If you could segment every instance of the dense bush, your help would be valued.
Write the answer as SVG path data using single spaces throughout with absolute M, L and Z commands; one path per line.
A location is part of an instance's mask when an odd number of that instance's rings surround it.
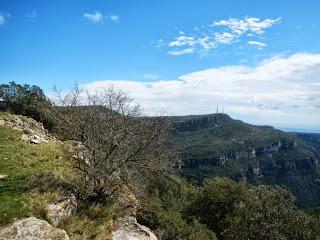
M 50 101 L 48 99 L 45 95 L 42 89 L 38 86 L 25 84 L 21 85 L 14 82 L 10 82 L 9 84 L 0 84 L 0 98 L 4 103 L 7 110 L 13 113 L 28 116 L 38 121 L 43 122 L 44 126 L 50 129 L 53 124 L 47 114 L 47 111 L 51 105 Z
M 197 239 L 246 240 L 315 240 L 320 238 L 319 228 L 319 219 L 295 208 L 295 200 L 292 194 L 286 190 L 278 186 L 263 186 L 253 187 L 244 183 L 237 183 L 227 178 L 216 178 L 209 180 L 201 187 L 197 188 L 181 180 L 174 178 L 160 176 L 157 180 L 150 184 L 150 189 L 148 194 L 148 198 L 140 215 L 140 221 L 152 228 L 158 234 L 160 239 Z
M 166 175 L 168 176 L 159 176 L 150 181 L 148 188 L 148 192 L 144 199 L 142 209 L 138 217 L 139 222 L 147 225 L 154 230 L 159 239 L 168 240 L 178 239 L 185 240 L 201 239 L 204 240 L 213 240 L 217 239 L 215 233 L 209 229 L 208 229 L 206 225 L 200 223 L 187 212 L 191 203 L 197 198 L 198 190 L 194 187 L 186 182 L 176 177 Z
M 251 201 L 246 204 L 246 206 L 237 206 L 233 213 L 229 216 L 229 226 L 223 233 L 225 239 L 247 239 L 268 240 L 297 239 L 301 240 L 314 239 L 320 239 L 319 222 L 316 218 L 296 209 L 294 202 L 295 200 L 292 194 L 286 190 L 278 186 L 259 186 L 250 190 L 251 196 Z
M 205 182 L 203 188 L 202 188 L 198 197 L 193 203 L 190 207 L 189 211 L 192 215 L 197 217 L 201 223 L 206 224 L 208 228 L 216 232 L 220 237 L 224 229 L 228 228 L 228 218 L 234 214 L 235 210 L 242 207 L 247 205 L 250 201 L 251 196 L 249 191 L 248 186 L 243 183 L 237 183 L 227 178 L 215 178 Z

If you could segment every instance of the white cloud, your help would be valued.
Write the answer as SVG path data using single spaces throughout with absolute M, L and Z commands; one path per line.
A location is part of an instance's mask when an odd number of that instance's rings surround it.
M 112 14 L 104 15 L 99 11 L 94 11 L 96 12 L 88 13 L 84 13 L 83 16 L 84 17 L 88 20 L 92 22 L 92 23 L 96 23 L 103 22 L 103 20 L 107 20 L 111 22 L 119 22 L 121 16 Z
M 178 56 L 192 53 L 194 52 L 194 48 L 185 48 L 187 49 L 177 50 L 168 51 L 168 55 L 174 56 Z
M 8 12 L 0 12 L 0 26 L 4 25 L 5 23 L 6 25 L 7 20 L 12 17 L 11 16 Z
M 216 47 L 216 43 L 213 41 L 212 40 L 210 37 L 206 36 L 202 38 L 199 38 L 197 41 L 197 42 L 200 46 L 204 52 L 206 52 L 210 50 L 211 49 Z
M 250 45 L 253 45 L 261 47 L 266 47 L 267 45 L 267 44 L 257 41 L 248 41 L 249 46 Z
M 232 42 L 235 38 L 233 34 L 226 32 L 222 32 L 224 33 L 214 33 L 215 37 L 214 36 L 215 42 L 222 44 L 228 44 L 232 43 Z
M 167 42 L 162 39 L 162 46 L 166 45 L 169 49 L 175 48 L 166 52 L 173 56 L 179 56 L 188 53 L 198 53 L 201 55 L 205 55 L 212 49 L 224 45 L 234 44 L 241 41 L 243 37 L 248 37 L 252 38 L 256 37 L 263 39 L 262 35 L 264 34 L 266 29 L 271 28 L 275 24 L 280 23 L 281 18 L 273 19 L 266 19 L 262 20 L 254 17 L 247 17 L 242 19 L 228 18 L 230 19 L 217 21 L 208 27 L 200 26 L 202 27 L 194 27 L 193 32 L 191 31 L 187 36 L 184 31 L 179 30 L 178 35 L 172 40 Z M 259 46 L 259 49 L 267 46 L 266 44 L 253 39 L 247 44 Z M 221 30 L 217 29 L 217 28 L 224 28 Z M 203 29 L 200 32 L 199 29 Z
M 280 22 L 282 18 L 272 19 L 268 19 L 262 20 L 259 18 L 251 17 L 247 17 L 243 19 L 240 19 L 230 18 L 226 20 L 222 20 L 214 22 L 211 26 L 223 26 L 229 28 L 232 32 L 236 34 L 241 35 L 245 33 L 250 32 L 257 34 L 263 34 L 265 29 L 269 28 L 273 25 Z
M 154 113 L 161 109 L 165 109 L 167 113 L 176 115 L 209 113 L 215 111 L 217 105 L 224 106 L 226 112 L 234 117 L 256 123 L 275 124 L 290 127 L 319 127 L 320 117 L 320 54 L 299 53 L 288 56 L 277 56 L 263 60 L 257 65 L 253 67 L 240 65 L 228 66 L 207 69 L 203 71 L 193 72 L 182 76 L 175 80 L 149 82 L 129 81 L 124 80 L 120 81 L 115 80 L 97 81 L 84 86 L 90 90 L 98 90 L 111 84 L 127 92 L 139 102 L 145 109 L 147 113 Z
M 93 23 L 98 23 L 102 21 L 103 21 L 104 17 L 99 11 L 96 11 L 92 13 L 84 13 L 83 16 L 84 17 L 88 20 L 92 22 Z
M 107 16 L 108 19 L 113 22 L 119 22 L 120 18 L 118 15 L 113 15 L 111 14 Z
M 28 18 L 32 18 L 30 19 L 37 18 L 37 14 L 35 10 L 34 10 L 31 12 L 26 14 L 25 17 Z
M 195 39 L 194 38 L 194 37 L 183 36 L 179 36 L 178 38 L 177 36 L 175 40 L 168 43 L 168 46 L 173 47 L 190 46 L 194 46 L 196 43 Z

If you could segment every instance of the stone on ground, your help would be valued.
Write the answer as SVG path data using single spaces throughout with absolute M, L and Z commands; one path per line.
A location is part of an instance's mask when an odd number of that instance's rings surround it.
M 7 226 L 0 228 L 0 240 L 69 240 L 69 238 L 64 230 L 52 227 L 49 223 L 43 220 L 38 219 L 34 217 L 31 217 L 19 220 L 18 220 L 11 224 Z

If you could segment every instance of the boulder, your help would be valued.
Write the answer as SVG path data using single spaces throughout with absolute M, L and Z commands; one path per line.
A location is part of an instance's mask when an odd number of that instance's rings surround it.
M 0 240 L 69 240 L 69 238 L 64 230 L 52 227 L 49 223 L 43 220 L 38 219 L 34 217 L 31 217 L 19 220 L 18 220 L 11 224 L 7 226 L 0 228 Z
M 157 240 L 157 238 L 150 230 L 150 229 L 137 223 L 137 222 L 136 218 L 132 217 L 125 217 L 127 218 L 122 218 L 117 221 L 115 225 L 115 230 L 112 231 L 112 239 L 115 240 Z
M 57 201 L 48 205 L 47 208 L 47 215 L 51 222 L 54 227 L 58 226 L 59 222 L 65 218 L 65 217 L 74 215 L 76 212 L 77 208 L 77 204 L 76 197 L 72 195 L 73 196 L 65 197 L 61 198 Z

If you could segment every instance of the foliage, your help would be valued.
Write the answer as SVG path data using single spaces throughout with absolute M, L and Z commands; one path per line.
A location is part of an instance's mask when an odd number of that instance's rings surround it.
M 182 117 L 168 117 L 168 121 L 171 122 L 171 136 L 169 145 L 173 150 L 177 152 L 183 163 L 180 174 L 195 183 L 200 184 L 206 179 L 217 177 L 228 177 L 236 181 L 240 181 L 244 180 L 251 184 L 256 185 L 262 184 L 269 185 L 285 185 L 297 198 L 299 206 L 306 207 L 317 207 L 320 203 L 320 189 L 317 182 L 320 176 L 320 169 L 316 163 L 319 156 L 313 148 L 294 135 L 277 130 L 272 127 L 251 125 L 238 120 L 231 119 L 227 114 L 211 114 L 209 115 L 181 116 Z M 307 134 L 303 135 L 299 134 L 300 137 L 317 147 L 318 136 L 315 134 Z
M 101 240 L 112 239 L 106 237 L 111 235 L 111 231 L 113 222 L 114 213 L 113 204 L 111 203 L 99 204 L 87 202 L 80 202 L 77 215 L 68 217 L 62 220 L 58 227 L 65 229 L 70 239 L 73 240 L 92 239 Z
M 180 178 L 170 175 L 163 175 L 161 176 L 155 176 L 150 182 L 148 188 L 147 186 L 148 192 L 144 199 L 142 209 L 139 214 L 138 219 L 141 223 L 149 226 L 157 235 L 159 239 L 169 240 L 176 239 L 190 240 L 194 239 L 215 240 L 216 238 L 215 234 L 204 225 L 200 223 L 194 218 L 191 217 L 187 211 L 191 203 L 196 199 L 198 192 L 196 188 Z
M 0 179 L 0 226 L 11 222 L 18 218 L 33 216 L 49 221 L 47 218 L 47 205 L 57 200 L 59 196 L 63 196 L 66 190 L 70 185 L 74 178 L 69 160 L 64 158 L 64 154 L 59 143 L 50 142 L 36 145 L 32 145 L 20 140 L 21 133 L 15 130 L 0 125 L 0 174 L 8 175 L 7 178 Z M 106 239 L 105 236 L 110 233 L 112 221 L 114 214 L 113 203 L 109 202 L 101 205 L 78 201 L 78 214 L 64 220 L 59 227 L 66 230 L 71 240 L 82 239 Z M 6 118 L 7 113 L 0 113 L 0 119 Z
M 199 196 L 193 203 L 190 207 L 191 214 L 197 217 L 201 223 L 205 224 L 212 230 L 216 232 L 219 236 L 228 225 L 227 220 L 232 213 L 239 207 L 246 205 L 250 200 L 251 196 L 248 187 L 243 183 L 236 183 L 230 179 L 226 178 L 215 178 L 205 182 L 203 187 L 200 192 Z
M 73 166 L 79 177 L 79 185 L 82 198 L 94 198 L 99 199 L 111 194 L 112 185 L 116 185 L 118 181 L 128 181 L 136 173 L 144 173 L 146 176 L 149 172 L 160 171 L 165 169 L 167 165 L 168 153 L 164 144 L 165 136 L 167 128 L 164 121 L 160 122 L 154 119 L 142 117 L 141 112 L 139 107 L 134 105 L 131 99 L 124 93 L 111 88 L 105 89 L 101 92 L 93 95 L 83 92 L 77 85 L 74 90 L 68 94 L 63 95 L 58 92 L 57 106 L 53 109 L 57 124 L 57 132 L 61 133 L 75 141 L 71 151 L 73 156 L 74 162 Z
M 21 133 L 6 127 L 0 127 L 0 173 L 9 176 L 6 178 L 0 179 L 0 224 L 4 224 L 9 222 L 18 217 L 28 216 L 32 212 L 30 208 L 31 202 L 37 201 L 37 197 L 35 197 L 34 188 L 30 188 L 30 185 L 35 187 L 32 176 L 37 174 L 44 175 L 49 169 L 59 178 L 58 176 L 62 176 L 68 166 L 63 158 L 63 154 L 58 143 L 51 143 L 35 145 L 31 145 L 18 139 Z M 41 186 L 43 189 L 46 183 L 50 181 L 48 177 L 37 179 L 37 186 Z M 53 192 L 58 192 L 60 187 L 50 189 Z M 47 200 L 52 198 L 47 194 Z
M 21 85 L 14 82 L 10 82 L 9 84 L 0 84 L 0 101 L 1 99 L 5 102 L 6 106 L 10 112 L 17 114 L 28 116 L 38 121 L 43 122 L 44 126 L 50 130 L 53 126 L 53 121 L 48 117 L 47 112 L 51 104 L 47 97 L 45 95 L 42 89 L 37 86 L 25 84 Z
M 153 229 L 161 239 L 191 239 L 191 233 L 195 234 L 193 239 L 216 239 L 213 233 L 221 240 L 266 240 L 270 239 L 281 240 L 315 240 L 320 238 L 319 228 L 320 220 L 315 217 L 297 209 L 295 205 L 295 200 L 292 194 L 283 188 L 276 186 L 261 186 L 255 187 L 242 183 L 237 183 L 227 178 L 216 178 L 206 181 L 202 187 L 196 188 L 188 183 L 176 177 L 169 177 L 159 176 L 155 182 L 150 185 L 148 196 L 140 216 L 139 220 Z
M 320 155 L 320 133 L 293 133 L 296 135 L 300 138 L 304 140 L 306 142 L 313 146 L 317 151 Z
M 223 233 L 225 239 L 254 239 L 260 240 L 304 239 L 320 239 L 319 220 L 301 211 L 297 210 L 294 204 L 294 198 L 292 194 L 286 190 L 278 186 L 273 187 L 267 186 L 260 186 L 250 190 L 253 197 L 251 202 L 245 206 L 237 206 L 233 213 L 229 218 L 229 226 Z

